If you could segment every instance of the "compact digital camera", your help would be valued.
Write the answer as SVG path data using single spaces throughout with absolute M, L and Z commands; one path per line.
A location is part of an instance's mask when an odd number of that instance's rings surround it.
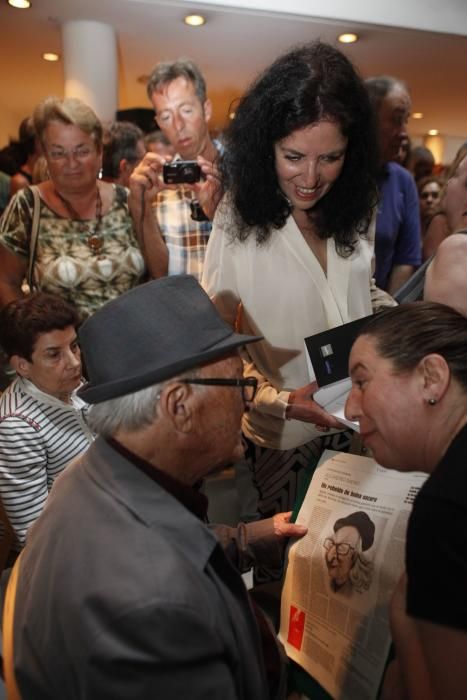
M 201 180 L 201 169 L 199 165 L 196 161 L 178 160 L 163 165 L 163 179 L 165 184 L 174 184 L 185 183 L 192 184 Z

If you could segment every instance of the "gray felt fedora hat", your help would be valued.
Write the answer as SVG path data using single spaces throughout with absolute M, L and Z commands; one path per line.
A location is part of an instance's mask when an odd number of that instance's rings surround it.
M 237 334 L 223 321 L 206 293 L 195 279 L 187 274 L 158 279 L 139 286 L 106 304 L 84 323 L 79 330 L 79 339 L 90 381 L 77 392 L 84 401 L 94 404 L 131 393 L 168 379 L 208 361 L 212 361 L 247 343 L 258 341 L 262 337 Z

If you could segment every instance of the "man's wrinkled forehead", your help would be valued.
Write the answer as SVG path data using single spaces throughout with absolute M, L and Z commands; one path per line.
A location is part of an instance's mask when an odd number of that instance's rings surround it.
M 201 105 L 201 101 L 196 92 L 196 87 L 193 81 L 183 76 L 180 76 L 171 80 L 158 84 L 151 94 L 151 101 L 156 115 L 169 103 L 175 106 L 187 101 L 198 101 Z

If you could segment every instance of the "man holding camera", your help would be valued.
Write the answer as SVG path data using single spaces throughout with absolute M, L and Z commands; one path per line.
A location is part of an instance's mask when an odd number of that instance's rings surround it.
M 211 229 L 211 220 L 222 194 L 222 190 L 217 176 L 216 163 L 221 149 L 220 144 L 211 139 L 208 126 L 212 111 L 211 102 L 207 99 L 205 81 L 197 66 L 190 59 L 179 59 L 174 62 L 164 62 L 157 65 L 148 82 L 147 92 L 155 111 L 158 126 L 176 150 L 175 160 L 164 171 L 165 157 L 154 153 L 147 153 L 140 165 L 135 169 L 130 180 L 130 208 L 140 240 L 152 240 L 161 235 L 169 252 L 168 275 L 189 273 L 197 279 L 201 279 L 205 251 Z

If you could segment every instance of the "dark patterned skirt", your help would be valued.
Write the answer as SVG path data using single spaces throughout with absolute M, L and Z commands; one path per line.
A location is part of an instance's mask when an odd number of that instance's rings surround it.
M 246 438 L 247 447 L 245 456 L 252 473 L 253 482 L 258 492 L 258 512 L 261 518 L 270 517 L 277 513 L 291 511 L 294 507 L 300 481 L 304 469 L 313 461 L 318 460 L 325 449 L 348 452 L 353 434 L 352 430 L 320 436 L 302 446 L 288 450 L 280 450 L 261 447 Z M 282 570 L 273 570 L 260 567 L 256 567 L 254 573 L 255 584 L 276 580 L 282 576 Z

